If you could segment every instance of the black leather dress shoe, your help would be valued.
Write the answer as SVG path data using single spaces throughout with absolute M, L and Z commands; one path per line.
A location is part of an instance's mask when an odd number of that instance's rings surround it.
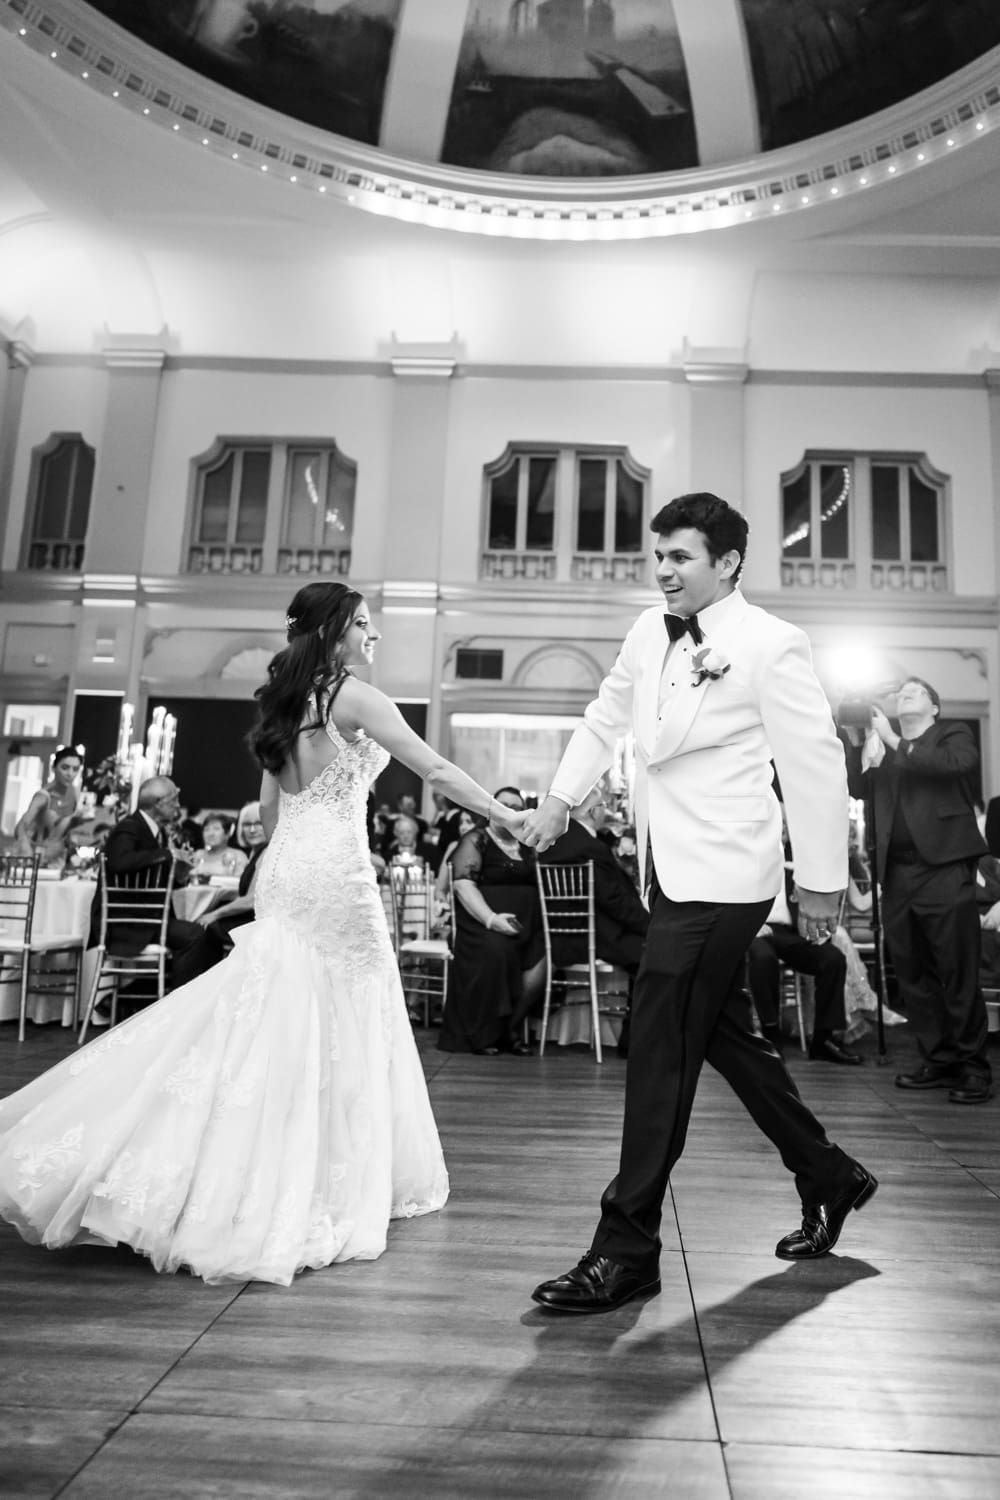
M 818 1039 L 814 1038 L 809 1046 L 808 1053 L 810 1060 L 817 1060 L 830 1062 L 842 1065 L 858 1066 L 862 1064 L 863 1060 L 859 1054 L 850 1051 L 832 1037 L 827 1037 Z
M 970 1072 L 963 1075 L 957 1085 L 950 1089 L 948 1097 L 951 1102 L 963 1104 L 975 1104 L 988 1102 L 993 1096 L 993 1087 L 989 1077 L 981 1073 Z
M 641 1270 L 626 1267 L 608 1258 L 589 1251 L 573 1269 L 561 1277 L 541 1284 L 532 1292 L 532 1299 L 545 1308 L 568 1313 L 592 1313 L 614 1310 L 636 1297 L 659 1293 L 661 1285 L 658 1265 Z
M 878 1184 L 873 1175 L 859 1163 L 854 1162 L 849 1183 L 827 1202 L 803 1206 L 802 1228 L 779 1240 L 775 1253 L 778 1258 L 794 1261 L 815 1258 L 826 1254 L 836 1245 L 848 1213 L 853 1209 L 859 1210 L 876 1192 Z
M 955 1089 L 959 1086 L 961 1079 L 960 1071 L 956 1068 L 929 1064 L 925 1064 L 912 1073 L 904 1073 L 896 1076 L 894 1082 L 897 1087 L 914 1090 L 941 1088 Z

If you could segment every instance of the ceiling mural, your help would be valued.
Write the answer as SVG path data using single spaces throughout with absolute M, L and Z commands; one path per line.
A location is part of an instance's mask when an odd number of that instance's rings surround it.
M 841 127 L 897 103 L 953 73 L 1000 43 L 1000 3 L 996 0 L 740 0 L 748 40 L 761 129 L 761 144 L 765 151 L 792 144 Z
M 677 170 L 697 165 L 697 151 L 685 65 L 670 0 L 470 0 L 441 158 L 450 165 L 536 176 L 621 176 Z
M 211 79 L 290 117 L 373 146 L 379 139 L 386 82 L 402 0 L 88 0 L 92 7 L 146 42 Z

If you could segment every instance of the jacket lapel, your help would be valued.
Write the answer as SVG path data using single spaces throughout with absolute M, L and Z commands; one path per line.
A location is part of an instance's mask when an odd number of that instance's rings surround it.
M 653 708 L 653 748 L 650 759 L 657 762 L 666 759 L 676 752 L 689 731 L 707 691 L 712 690 L 719 691 L 719 683 L 708 677 L 697 685 L 690 674 L 688 683 L 682 686 L 669 714 L 656 734 L 656 717 L 659 682 L 657 677 Z M 721 650 L 728 655 L 727 645 L 737 637 L 746 609 L 745 602 L 740 595 L 717 628 L 705 633 L 703 646 Z

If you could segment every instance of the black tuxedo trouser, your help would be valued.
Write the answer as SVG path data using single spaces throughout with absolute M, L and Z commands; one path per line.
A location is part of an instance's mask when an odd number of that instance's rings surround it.
M 627 1266 L 644 1269 L 659 1256 L 662 1205 L 671 1170 L 682 1153 L 700 1071 L 705 1059 L 724 1077 L 795 1177 L 800 1198 L 806 1203 L 823 1202 L 847 1184 L 852 1161 L 826 1138 L 825 1131 L 802 1100 L 777 1051 L 753 1032 L 749 998 L 741 986 L 747 948 L 767 917 L 771 900 L 749 904 L 670 901 L 654 885 L 646 949 L 634 989 L 620 1170 L 602 1197 L 602 1217 L 591 1248 Z
M 890 857 L 882 900 L 883 930 L 908 1018 L 913 1026 L 922 1057 L 936 1066 L 964 1068 L 990 1076 L 990 1064 L 986 1054 L 988 1018 L 979 978 L 981 934 L 975 883 L 975 863 L 967 860 L 935 867 L 919 863 L 893 862 Z

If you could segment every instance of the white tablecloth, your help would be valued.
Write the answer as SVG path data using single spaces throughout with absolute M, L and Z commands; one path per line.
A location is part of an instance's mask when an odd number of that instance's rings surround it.
M 96 890 L 96 881 L 77 878 L 54 880 L 42 878 L 37 885 L 32 934 L 37 937 L 70 934 L 86 938 L 89 931 L 91 907 Z M 37 1022 L 61 1021 L 68 1026 L 72 1021 L 72 1004 L 58 996 L 32 995 L 29 989 L 28 1017 Z M 0 1020 L 16 1019 L 19 1009 L 19 980 L 0 983 Z M 96 950 L 92 950 L 89 966 L 85 955 L 82 998 L 86 998 L 88 980 L 92 978 Z
M 238 888 L 238 877 L 231 881 L 220 878 L 218 882 L 214 881 L 207 885 L 193 884 L 182 887 L 174 892 L 172 904 L 175 916 L 181 920 L 194 921 L 217 904 L 221 894 L 225 893 L 227 898 L 235 894 Z

